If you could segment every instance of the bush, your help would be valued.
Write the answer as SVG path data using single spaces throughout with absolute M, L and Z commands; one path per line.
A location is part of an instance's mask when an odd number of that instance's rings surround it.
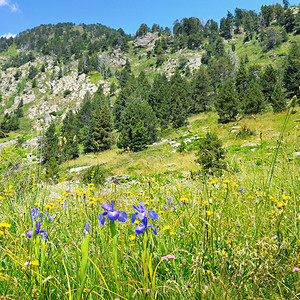
M 222 146 L 222 143 L 219 139 L 216 133 L 208 132 L 204 138 L 200 140 L 199 149 L 197 156 L 196 162 L 200 164 L 203 172 L 207 174 L 220 174 L 223 168 L 225 170 L 225 165 L 224 161 L 225 155 L 225 151 Z
M 87 169 L 83 174 L 81 180 L 84 184 L 87 184 L 92 183 L 96 185 L 103 185 L 105 181 L 105 172 L 101 167 L 101 165 L 96 165 Z

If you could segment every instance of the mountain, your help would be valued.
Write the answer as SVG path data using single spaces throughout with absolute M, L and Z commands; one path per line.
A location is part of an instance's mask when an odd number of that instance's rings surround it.
M 219 26 L 213 19 L 204 23 L 197 18 L 186 18 L 175 22 L 172 31 L 154 24 L 151 29 L 145 24 L 141 25 L 135 36 L 127 35 L 121 28 L 117 30 L 98 24 L 92 25 L 65 23 L 53 25 L 42 25 L 22 32 L 14 38 L 0 38 L 0 135 L 3 141 L 21 139 L 25 135 L 25 140 L 42 134 L 53 120 L 57 124 L 56 129 L 59 139 L 63 138 L 63 121 L 71 110 L 75 116 L 73 136 L 64 139 L 76 137 L 82 152 L 94 152 L 98 148 L 94 145 L 104 143 L 96 132 L 103 130 L 103 125 L 99 120 L 96 126 L 96 110 L 99 114 L 105 105 L 109 108 L 112 123 L 110 140 L 119 141 L 117 145 L 124 149 L 143 149 L 147 144 L 155 142 L 159 137 L 159 132 L 169 127 L 177 128 L 186 124 L 187 117 L 200 112 L 218 110 L 220 122 L 232 121 L 239 117 L 272 110 L 284 110 L 287 101 L 295 94 L 299 96 L 299 39 L 300 26 L 299 7 L 284 8 L 278 5 L 262 6 L 260 13 L 238 9 L 221 19 Z M 235 109 L 228 108 L 228 97 L 222 98 L 221 92 L 224 85 L 228 81 L 232 82 L 236 95 Z M 138 147 L 130 145 L 129 140 L 141 143 Z M 277 83 L 277 99 L 273 94 Z M 89 142 L 85 136 L 93 137 Z

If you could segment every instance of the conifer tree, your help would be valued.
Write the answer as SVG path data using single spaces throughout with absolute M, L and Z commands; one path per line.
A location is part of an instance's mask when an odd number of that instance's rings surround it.
M 221 86 L 220 91 L 216 99 L 215 105 L 219 118 L 219 122 L 222 123 L 226 123 L 232 121 L 234 121 L 236 116 L 238 113 L 238 109 L 239 105 L 238 100 L 238 94 L 235 88 L 234 83 L 230 80 L 226 82 Z
M 206 111 L 209 106 L 210 106 L 212 99 L 212 92 L 213 90 L 210 79 L 208 75 L 207 69 L 202 65 L 201 65 L 195 74 L 193 79 L 192 82 L 191 92 L 192 100 L 190 111 L 193 113 L 197 113 L 202 111 Z
M 277 75 L 276 70 L 271 66 L 273 65 L 268 65 L 265 70 L 265 71 L 262 76 L 261 81 L 262 90 L 264 94 L 266 101 L 268 101 L 270 104 L 271 102 L 271 98 L 274 91 L 277 80 Z
M 57 161 L 59 157 L 58 137 L 56 133 L 56 127 L 54 122 L 51 122 L 47 130 L 46 130 L 44 138 L 42 142 L 42 150 L 41 148 L 42 160 L 43 164 L 49 162 L 52 157 Z
M 264 95 L 261 89 L 261 87 L 255 80 L 251 80 L 247 85 L 246 92 L 245 96 L 243 100 L 243 112 L 246 114 L 256 114 L 262 112 L 265 106 L 265 102 Z
M 295 94 L 299 99 L 300 97 L 299 85 L 300 81 L 300 46 L 295 43 L 293 43 L 290 48 L 286 59 L 283 68 L 284 68 L 283 75 L 283 81 L 289 97 L 291 98 Z
M 274 90 L 271 97 L 271 101 L 270 101 L 272 105 L 273 111 L 275 113 L 283 111 L 286 109 L 286 99 L 281 87 L 280 83 L 277 82 L 275 86 Z
M 113 141 L 112 137 L 112 133 L 113 127 L 111 118 L 110 113 L 106 105 L 104 105 L 101 109 L 97 108 L 94 115 L 95 123 L 95 125 L 93 129 L 92 136 L 93 151 L 96 152 L 103 151 L 109 149 L 111 146 Z

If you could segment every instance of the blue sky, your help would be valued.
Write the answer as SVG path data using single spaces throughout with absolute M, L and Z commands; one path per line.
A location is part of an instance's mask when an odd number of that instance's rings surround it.
M 172 27 L 174 21 L 186 17 L 197 17 L 206 20 L 212 18 L 217 21 L 222 17 L 226 16 L 227 10 L 233 13 L 235 8 L 252 9 L 259 12 L 261 5 L 280 3 L 282 6 L 282 1 L 266 0 L 225 0 L 221 1 L 207 0 L 200 0 L 196 1 L 188 0 L 154 0 L 150 1 L 132 0 L 87 0 L 83 1 L 77 0 L 0 0 L 0 36 L 11 33 L 16 34 L 30 28 L 43 24 L 55 24 L 59 22 L 67 22 L 91 24 L 99 23 L 117 29 L 121 27 L 128 33 L 134 34 L 142 23 L 146 23 L 150 28 L 154 22 L 164 27 Z M 299 1 L 290 0 L 290 5 L 299 4 Z

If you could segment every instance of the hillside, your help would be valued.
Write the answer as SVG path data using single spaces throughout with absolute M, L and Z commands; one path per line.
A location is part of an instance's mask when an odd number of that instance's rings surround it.
M 24 31 L 14 38 L 0 38 L 0 299 L 157 299 L 161 300 L 180 299 L 300 299 L 300 173 L 300 89 L 300 6 L 288 7 L 288 1 L 284 1 L 284 7 L 278 4 L 262 6 L 260 13 L 239 9 L 221 19 L 220 24 L 211 19 L 205 23 L 194 17 L 175 21 L 173 29 L 141 24 L 135 36 L 99 24 L 91 25 L 66 23 L 43 25 Z

